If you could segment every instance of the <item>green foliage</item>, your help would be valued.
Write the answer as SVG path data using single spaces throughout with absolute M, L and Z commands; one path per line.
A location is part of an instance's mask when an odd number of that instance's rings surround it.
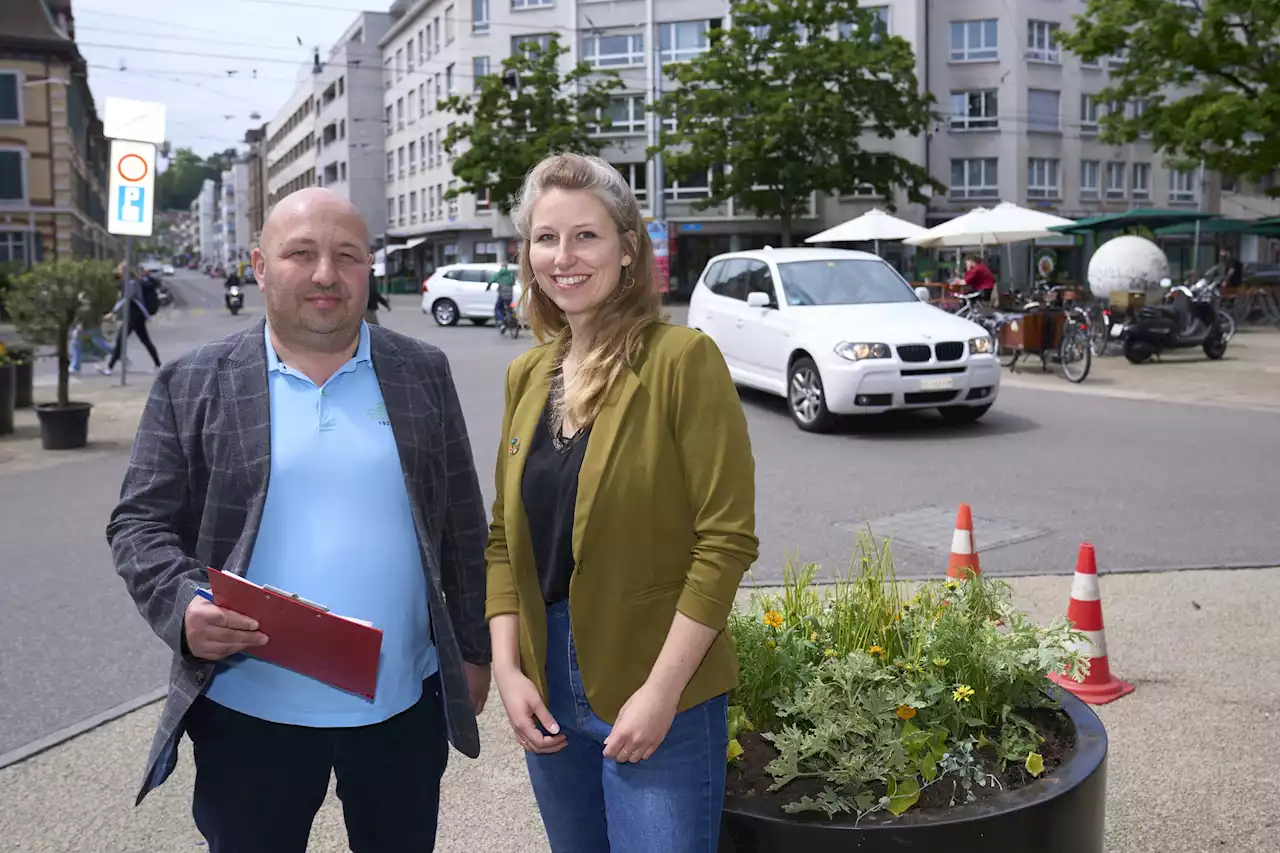
M 25 339 L 33 344 L 57 346 L 59 366 L 58 387 L 58 404 L 65 407 L 68 403 L 69 337 L 71 331 L 80 321 L 95 325 L 98 318 L 110 310 L 117 298 L 114 263 L 106 261 L 55 259 L 38 263 L 14 280 L 8 302 L 14 324 Z
M 953 800 L 990 781 L 978 753 L 985 750 L 1001 762 L 1025 763 L 1029 773 L 1041 738 L 1024 712 L 1057 705 L 1045 692 L 1047 674 L 1060 671 L 1080 680 L 1089 666 L 1073 645 L 1083 639 L 1062 619 L 1045 628 L 1030 623 L 1011 606 L 1009 586 L 982 576 L 963 582 L 925 582 L 912 593 L 895 577 L 889 548 L 863 534 L 853 568 L 822 596 L 813 584 L 817 566 L 787 567 L 781 594 L 754 592 L 748 610 L 734 610 L 728 625 L 738 650 L 741 682 L 731 696 L 730 720 L 749 720 L 779 751 L 768 768 L 775 792 L 800 779 L 817 779 L 823 784 L 819 796 L 802 795 L 783 808 L 863 815 L 883 809 L 898 815 L 917 802 L 923 789 L 946 780 L 953 784 Z
M 189 148 L 178 148 L 170 159 L 165 170 L 159 173 L 156 179 L 156 207 L 157 211 L 170 210 L 188 210 L 191 203 L 199 193 L 206 178 L 220 182 L 222 172 L 229 167 L 236 154 L 235 149 L 228 149 L 204 159 Z
M 483 76 L 478 94 L 453 96 L 438 103 L 438 108 L 472 119 L 450 125 L 443 146 L 452 156 L 464 142 L 469 144 L 453 163 L 453 174 L 461 181 L 458 189 L 445 192 L 447 200 L 463 193 L 483 194 L 487 189 L 502 215 L 508 215 L 528 171 L 550 152 L 567 152 L 595 155 L 603 148 L 603 141 L 591 135 L 593 125 L 609 126 L 608 118 L 600 119 L 613 92 L 624 87 L 616 72 L 600 73 L 582 61 L 562 76 L 558 59 L 570 51 L 553 39 L 547 51 L 534 43 L 526 44 L 503 61 L 502 74 Z M 504 78 L 513 82 L 514 92 L 504 82 Z
M 1127 103 L 1146 98 L 1149 107 L 1140 118 L 1115 112 L 1102 119 L 1102 140 L 1115 144 L 1131 142 L 1150 132 L 1152 145 L 1180 168 L 1193 168 L 1203 160 L 1210 169 L 1256 180 L 1280 168 L 1280 3 L 1249 0 L 1088 0 L 1084 16 L 1077 16 L 1076 32 L 1059 36 L 1064 46 L 1088 61 L 1124 54 L 1126 62 L 1109 70 L 1109 85 L 1098 96 L 1100 103 Z
M 743 0 L 732 4 L 732 27 L 712 32 L 713 48 L 686 63 L 668 65 L 666 71 L 681 85 L 665 93 L 652 111 L 675 122 L 675 132 L 663 130 L 664 168 L 679 180 L 710 172 L 710 197 L 694 205 L 702 210 L 733 198 L 760 217 L 780 219 L 783 245 L 791 245 L 793 221 L 805 214 L 812 193 L 849 194 L 871 185 L 892 209 L 896 190 L 905 189 L 912 203 L 925 202 L 924 188 L 943 189 L 921 165 L 895 155 L 866 150 L 865 143 L 924 133 L 934 120 L 932 95 L 922 91 L 915 73 L 916 58 L 910 42 L 877 29 L 878 18 L 856 0 Z

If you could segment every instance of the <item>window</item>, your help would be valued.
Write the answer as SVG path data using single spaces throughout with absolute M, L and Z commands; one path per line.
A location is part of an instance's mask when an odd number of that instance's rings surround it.
M 609 106 L 603 112 L 611 122 L 607 128 L 598 125 L 594 127 L 593 133 L 608 136 L 642 134 L 645 129 L 645 101 L 643 95 L 627 95 L 610 98 Z
M 416 40 L 419 65 L 425 65 L 426 55 L 424 36 L 424 31 L 419 29 Z
M 473 59 L 473 92 L 479 92 L 480 91 L 484 77 L 488 76 L 490 72 L 489 56 L 475 56 Z
M 347 179 L 347 162 L 341 162 L 339 168 L 340 176 L 339 180 L 345 182 Z
M 998 59 L 998 19 L 985 19 L 969 21 L 951 21 L 950 38 L 950 61 L 955 62 L 990 61 Z
M 1048 90 L 1029 89 L 1028 94 L 1028 131 L 1033 132 L 1060 132 L 1061 127 L 1060 116 L 1060 92 Z
M 408 162 L 410 175 L 416 173 L 418 160 L 417 155 L 417 144 L 414 140 L 408 143 Z
M 0 123 L 23 123 L 22 108 L 22 97 L 23 87 L 20 73 L 15 71 L 0 71 Z
M 642 34 L 628 34 L 622 35 L 596 35 L 584 37 L 582 41 L 582 59 L 594 67 L 627 67 L 644 65 L 645 61 L 644 38 Z
M 489 31 L 490 25 L 490 17 L 489 0 L 472 0 L 472 30 L 476 33 L 484 33 Z
M 625 178 L 632 189 L 638 201 L 643 202 L 647 200 L 647 163 L 625 163 L 623 164 L 612 164 L 617 171 Z
M 719 27 L 719 19 L 668 23 L 658 24 L 659 35 L 660 61 L 664 63 L 687 61 L 705 52 L 710 46 L 709 32 L 712 28 Z
M 1132 188 L 1132 197 L 1135 199 L 1148 199 L 1150 196 L 1150 165 L 1145 163 L 1133 163 Z
M 1096 134 L 1099 128 L 1100 106 L 1094 97 L 1094 95 L 1081 95 L 1080 129 L 1082 134 Z
M 393 107 L 389 105 L 385 108 L 384 116 L 385 135 L 390 136 L 394 131 L 394 124 Z
M 994 157 L 980 159 L 952 159 L 951 164 L 951 183 L 949 194 L 952 198 L 993 198 L 998 196 L 998 160 Z
M 1170 170 L 1169 175 L 1169 202 L 1174 203 L 1184 203 L 1195 202 L 1197 198 L 1196 173 L 1192 171 L 1184 171 Z
M 1026 56 L 1029 61 L 1052 64 L 1060 64 L 1060 50 L 1056 42 L 1056 32 L 1059 24 L 1044 21 L 1028 20 L 1028 26 L 1027 47 Z
M 1081 163 L 1080 193 L 1082 198 L 1095 198 L 1099 197 L 1100 181 L 1100 163 L 1095 160 L 1086 160 Z
M 406 74 L 411 74 L 414 72 L 415 64 L 415 52 L 412 37 L 406 47 Z
M 458 185 L 458 180 L 451 180 L 448 184 L 448 191 L 455 194 L 448 199 L 448 216 L 452 218 L 457 216 L 459 211 L 459 206 L 457 193 Z
M 702 171 L 682 181 L 671 179 L 666 187 L 665 196 L 668 201 L 679 201 L 709 197 L 710 191 L 708 175 L 706 171 Z
M 411 221 L 411 223 L 416 223 L 418 216 L 418 191 L 411 191 L 409 194 L 409 210 Z
M 485 189 L 475 195 L 475 208 L 477 212 L 486 212 L 491 211 L 492 207 L 491 198 L 491 192 L 487 189 Z
M 443 217 L 444 193 L 444 186 L 441 184 L 436 184 L 437 214 L 438 219 Z
M 778 264 L 780 281 L 787 304 L 798 306 L 906 303 L 918 301 L 913 291 L 889 265 L 879 260 L 842 260 L 796 261 Z
M 26 234 L 21 231 L 0 231 L 0 263 L 18 262 L 26 262 Z
M 876 17 L 872 40 L 878 41 L 889 32 L 889 6 L 872 6 L 865 9 Z M 837 33 L 839 38 L 850 38 L 853 34 L 855 25 L 847 22 L 837 24 Z
M 512 52 L 515 53 L 519 52 L 530 46 L 537 46 L 544 53 L 549 50 L 555 37 L 549 34 L 539 34 L 535 35 L 524 35 L 512 37 Z
M 389 225 L 395 221 L 395 198 L 387 198 L 387 219 Z
M 435 34 L 434 45 L 434 53 L 439 54 L 441 50 L 441 42 L 443 34 L 443 28 L 441 24 L 441 20 L 438 16 L 433 19 L 434 36 Z
M 444 13 L 445 29 L 445 44 L 451 44 L 455 41 L 456 35 L 456 30 L 455 7 L 451 5 L 446 8 Z
M 397 204 L 399 225 L 405 225 L 406 203 L 406 198 L 404 194 L 398 196 Z
M 435 187 L 429 187 L 428 190 L 429 202 L 425 211 L 426 217 L 429 219 L 434 220 L 436 216 L 436 204 Z
M 396 128 L 399 130 L 404 128 L 404 98 L 402 97 L 397 99 L 396 106 Z
M 403 54 L 403 48 L 396 50 L 394 60 L 395 74 L 395 78 L 397 82 L 403 78 L 404 61 Z
M 453 135 L 456 122 L 450 122 L 447 126 L 447 134 L 446 138 Z M 439 144 L 442 151 L 446 148 L 444 139 L 442 138 L 439 143 Z M 451 162 L 454 156 L 454 152 L 450 152 L 449 151 Z
M 750 263 L 747 259 L 736 258 L 719 265 L 719 269 L 713 269 L 708 276 L 708 284 L 715 294 L 729 298 L 745 301 L 750 275 Z
M 395 164 L 394 153 L 388 152 L 386 156 L 386 176 L 389 181 L 395 178 Z
M 1149 101 L 1146 99 L 1136 99 L 1132 105 L 1132 115 L 1134 119 L 1140 121 L 1149 109 Z M 1145 139 L 1150 138 L 1151 133 L 1145 129 L 1140 132 L 1140 136 Z
M 405 153 L 405 146 L 400 146 L 397 151 L 397 159 L 398 173 L 399 177 L 403 178 L 405 174 L 405 166 L 406 162 Z
M 747 282 L 747 293 L 756 292 L 763 292 L 769 297 L 770 303 L 776 305 L 777 300 L 772 276 L 769 267 L 766 263 L 758 261 L 749 261 L 749 268 Z
M 447 95 L 452 96 L 456 94 L 455 81 L 455 63 L 450 63 L 446 68 L 445 72 L 446 90 Z
M 950 127 L 955 130 L 989 130 L 998 128 L 998 92 L 994 89 L 956 92 L 951 93 L 951 110 Z
M 496 263 L 499 259 L 501 248 L 500 243 L 491 241 L 489 242 L 478 242 L 474 245 L 472 261 L 476 263 Z
M 1029 158 L 1028 163 L 1028 176 L 1027 199 L 1055 199 L 1060 197 L 1059 178 L 1059 160 L 1044 158 Z
M 435 141 L 434 134 L 429 134 L 427 138 L 428 140 L 428 151 L 427 160 L 424 165 L 432 165 L 435 159 Z
M 554 0 L 511 0 L 511 7 L 513 10 L 522 9 L 545 8 L 550 8 L 554 6 Z
M 1126 184 L 1127 164 L 1120 162 L 1111 162 L 1107 164 L 1105 193 L 1107 199 L 1124 199 L 1126 194 Z
M 426 57 L 429 59 L 433 54 L 433 29 L 432 25 L 428 24 L 425 29 L 425 43 Z M 438 51 L 438 45 L 436 49 Z
M 424 136 L 419 138 L 418 148 L 421 161 L 421 168 L 425 169 L 429 164 L 427 157 L 427 145 L 426 141 L 427 137 Z
M 17 201 L 22 202 L 27 200 L 27 189 L 25 152 L 20 149 L 0 149 L 0 202 L 11 201 Z
M 384 89 L 390 89 L 393 83 L 392 62 L 392 58 L 388 57 L 384 62 Z
M 427 112 L 426 95 L 426 87 L 424 83 L 418 87 L 418 109 L 419 117 L 425 117 Z

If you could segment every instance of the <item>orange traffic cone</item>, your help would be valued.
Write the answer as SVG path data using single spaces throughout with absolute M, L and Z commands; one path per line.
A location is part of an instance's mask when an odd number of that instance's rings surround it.
M 981 573 L 979 558 L 974 542 L 971 509 L 968 503 L 960 503 L 953 538 L 947 574 L 948 578 L 964 580 Z
M 1067 615 L 1074 628 L 1086 635 L 1086 640 L 1077 646 L 1078 650 L 1090 659 L 1090 670 L 1083 682 L 1078 682 L 1060 673 L 1049 674 L 1049 678 L 1087 703 L 1097 705 L 1109 703 L 1133 691 L 1134 686 L 1113 676 L 1110 670 L 1105 639 L 1102 610 L 1094 547 L 1089 543 L 1083 543 L 1080 547 Z

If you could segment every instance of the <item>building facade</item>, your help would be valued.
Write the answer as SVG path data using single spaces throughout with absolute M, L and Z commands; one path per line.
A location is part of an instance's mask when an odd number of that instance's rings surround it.
M 219 211 L 221 231 L 221 259 L 224 264 L 248 261 L 253 244 L 250 229 L 248 212 L 249 204 L 249 165 L 244 159 L 233 162 L 231 168 L 222 172 L 219 190 Z
M 317 164 L 316 123 L 321 68 L 317 54 L 313 65 L 300 72 L 295 91 L 267 127 L 265 171 L 268 207 L 295 191 L 317 185 L 316 168 Z
M 222 261 L 221 252 L 222 238 L 220 220 L 218 213 L 217 184 L 211 179 L 205 179 L 194 203 L 197 223 L 198 245 L 202 264 L 215 264 Z
M 6 0 L 3 23 L 0 27 L 0 262 L 30 263 L 50 257 L 109 258 L 118 255 L 118 242 L 106 229 L 109 148 L 88 83 L 87 67 L 76 46 L 70 0 Z
M 247 167 L 248 195 L 247 214 L 250 246 L 258 245 L 268 206 L 268 198 L 266 176 L 266 140 L 267 124 L 247 131 L 244 140 L 248 148 L 243 156 Z

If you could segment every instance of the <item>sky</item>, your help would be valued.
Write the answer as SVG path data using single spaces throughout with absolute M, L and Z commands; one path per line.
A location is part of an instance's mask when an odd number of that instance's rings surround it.
M 100 114 L 109 95 L 166 104 L 167 136 L 173 148 L 187 147 L 204 156 L 232 147 L 242 148 L 245 131 L 270 120 L 294 90 L 301 72 L 310 67 L 314 48 L 319 48 L 323 59 L 363 6 L 358 0 L 87 0 L 74 0 L 77 43 L 89 66 L 89 81 Z M 385 11 L 391 0 L 370 0 L 362 8 Z

